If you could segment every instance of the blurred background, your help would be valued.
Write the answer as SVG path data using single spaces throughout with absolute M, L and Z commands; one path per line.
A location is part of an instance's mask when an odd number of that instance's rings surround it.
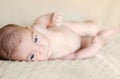
M 91 20 L 95 21 L 102 25 L 101 27 L 104 26 L 119 26 L 120 24 L 120 0 L 0 0 L 0 27 L 1 27 L 5 25 L 10 23 L 14 23 L 22 25 L 31 25 L 36 18 L 41 15 L 48 13 L 57 11 L 63 13 L 64 15 L 64 20 L 71 20 L 78 21 Z

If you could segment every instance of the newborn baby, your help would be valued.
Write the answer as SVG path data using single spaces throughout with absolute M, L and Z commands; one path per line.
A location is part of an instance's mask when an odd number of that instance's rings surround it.
M 0 29 L 0 57 L 3 59 L 26 61 L 38 61 L 43 60 L 62 59 L 79 59 L 91 57 L 95 55 L 102 47 L 105 43 L 109 37 L 119 31 L 118 28 L 112 28 L 104 30 L 99 30 L 97 24 L 94 23 L 90 21 L 82 22 L 63 22 L 63 16 L 61 13 L 55 12 L 53 13 L 51 13 L 43 15 L 37 18 L 32 27 L 26 26 L 27 27 L 22 27 L 18 25 L 14 24 L 11 24 L 7 25 Z

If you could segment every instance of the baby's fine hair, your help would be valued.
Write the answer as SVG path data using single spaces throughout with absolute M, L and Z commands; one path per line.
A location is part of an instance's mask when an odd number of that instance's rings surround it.
M 22 32 L 25 28 L 15 24 L 9 24 L 5 26 L 0 29 L 0 58 L 3 59 L 8 59 L 12 60 L 11 57 L 11 56 L 15 50 L 21 42 L 22 41 L 22 37 L 21 36 Z

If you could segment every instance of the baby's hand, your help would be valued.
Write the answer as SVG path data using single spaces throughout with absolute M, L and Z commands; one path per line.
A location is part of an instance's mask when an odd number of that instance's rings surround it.
M 55 12 L 54 14 L 53 12 L 52 23 L 51 25 L 54 26 L 60 26 L 63 22 L 63 14 L 58 12 Z

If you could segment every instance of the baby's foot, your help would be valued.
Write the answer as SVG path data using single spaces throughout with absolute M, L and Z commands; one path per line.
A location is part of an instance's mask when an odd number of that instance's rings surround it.
M 52 25 L 55 26 L 60 26 L 63 22 L 63 14 L 58 12 L 56 12 L 53 14 L 52 21 Z
M 117 28 L 108 28 L 110 29 L 106 29 L 102 31 L 94 38 L 94 42 L 98 42 L 102 44 L 103 46 L 107 41 L 107 39 L 108 41 L 111 37 L 119 32 L 119 29 Z

